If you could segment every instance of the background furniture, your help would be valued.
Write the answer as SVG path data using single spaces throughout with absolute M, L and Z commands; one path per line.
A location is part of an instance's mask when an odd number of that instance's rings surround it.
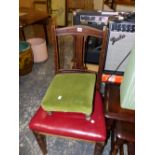
M 126 144 L 127 145 L 127 149 L 128 155 L 134 155 L 135 153 L 135 123 L 124 122 L 122 121 L 117 121 L 115 125 L 115 128 L 113 132 L 114 132 L 114 136 L 112 140 L 113 142 L 113 147 L 111 149 L 111 153 L 112 155 L 116 155 L 118 151 L 119 151 L 121 155 L 124 155 L 124 151 L 123 144 Z
M 94 4 L 94 1 L 92 0 L 67 0 L 67 9 L 71 10 L 72 8 L 72 10 L 79 9 L 89 10 L 93 10 L 94 6 L 93 2 Z
M 116 155 L 117 151 L 120 150 L 120 153 L 123 154 L 123 144 L 127 143 L 128 145 L 128 152 L 132 154 L 131 155 L 135 154 L 134 150 L 135 134 L 135 106 L 135 59 L 135 52 L 134 48 L 133 48 L 130 54 L 125 71 L 123 80 L 121 84 L 112 84 L 108 83 L 106 86 L 106 91 L 105 89 L 106 94 L 105 98 L 106 108 L 106 113 L 105 115 L 107 119 L 108 129 L 111 130 L 111 151 L 112 155 Z
M 52 17 L 56 19 L 56 25 L 61 26 L 66 26 L 67 24 L 67 10 L 66 6 L 67 6 L 66 0 L 49 0 L 49 7 L 48 5 L 49 9 L 49 12 L 51 16 Z
M 29 42 L 31 46 L 33 54 L 34 59 L 34 63 L 38 63 L 46 61 L 48 58 L 48 54 L 47 47 L 45 39 L 41 38 L 31 38 L 26 41 Z
M 32 71 L 33 63 L 33 56 L 31 47 L 29 43 L 25 41 L 20 41 L 19 44 L 19 75 L 25 75 L 31 72 Z
M 90 141 L 95 142 L 95 150 L 94 154 L 97 155 L 102 154 L 104 143 L 106 139 L 106 131 L 105 124 L 103 107 L 102 98 L 99 92 L 99 86 L 101 81 L 101 77 L 102 69 L 105 59 L 105 55 L 106 39 L 107 34 L 105 30 L 101 31 L 87 26 L 74 26 L 70 27 L 55 29 L 55 27 L 52 28 L 52 30 L 54 45 L 53 43 L 55 54 L 54 52 L 55 58 L 55 69 L 56 75 L 65 74 L 76 74 L 78 73 L 83 74 L 88 73 L 94 75 L 94 72 L 88 71 L 87 70 L 83 60 L 85 49 L 84 47 L 87 36 L 95 36 L 100 38 L 104 38 L 103 40 L 101 52 L 100 56 L 99 70 L 97 74 L 96 83 L 96 89 L 94 93 L 93 111 L 90 117 L 90 119 L 86 119 L 85 115 L 81 113 L 71 112 L 73 113 L 67 112 L 55 112 L 49 113 L 41 107 L 37 111 L 31 120 L 29 126 L 33 132 L 44 155 L 47 153 L 45 135 L 52 135 L 64 137 L 74 138 L 79 140 Z M 62 40 L 57 38 L 66 36 L 70 35 L 73 36 L 73 42 L 75 46 L 73 46 L 73 51 L 75 54 L 71 59 L 72 63 L 71 64 L 71 70 L 63 70 L 60 60 L 62 60 L 61 56 L 68 53 L 70 51 L 63 51 L 66 49 L 62 48 L 63 52 L 64 53 L 60 54 L 58 43 L 64 44 L 64 41 L 68 41 L 69 38 L 65 38 Z M 67 91 L 72 91 L 71 89 Z M 75 86 L 75 82 L 73 85 Z
M 50 22 L 48 22 L 50 15 L 48 13 L 37 11 L 29 11 L 31 12 L 24 13 L 20 15 L 19 20 L 19 22 L 20 26 L 19 24 L 20 31 L 22 35 L 24 40 L 26 39 L 25 36 L 24 32 L 24 28 L 31 25 L 40 24 L 43 26 L 46 40 L 46 41 L 48 45 L 48 37 L 47 30 L 48 32 L 47 28 L 47 24 Z
M 118 10 L 117 7 L 117 5 L 121 5 L 123 9 L 124 6 L 126 9 L 126 5 L 128 7 L 132 6 L 130 7 L 134 7 L 135 5 L 135 0 L 105 0 L 105 4 L 107 5 L 112 9 L 116 11 Z M 124 11 L 127 11 L 125 8 Z
M 32 11 L 34 9 L 33 0 L 25 0 L 27 1 L 23 0 L 19 0 L 19 11 L 21 12 L 25 12 Z
M 118 121 L 124 122 L 128 125 L 125 127 L 130 126 L 131 122 L 133 125 L 135 121 L 135 111 L 133 110 L 124 109 L 120 107 L 120 84 L 111 83 L 107 83 L 109 84 L 106 84 L 105 93 L 105 100 L 104 98 L 105 104 L 105 114 L 107 125 L 107 126 L 109 137 L 111 132 L 111 152 L 113 152 L 113 148 L 115 151 L 118 149 L 114 148 L 114 145 L 117 145 L 119 140 L 119 135 L 121 134 L 120 140 L 121 139 L 125 140 L 123 141 L 120 142 L 130 141 L 129 140 L 128 136 L 129 137 L 132 135 L 133 138 L 134 136 L 133 126 L 131 129 L 129 127 L 127 133 L 126 130 L 122 124 L 123 123 L 118 123 Z M 122 133 L 125 132 L 126 132 L 126 134 Z M 116 141 L 114 140 L 117 139 Z
M 45 12 L 49 13 L 49 7 L 48 9 L 49 1 L 47 0 L 34 0 L 33 3 L 34 8 L 33 6 L 34 10 L 39 11 Z

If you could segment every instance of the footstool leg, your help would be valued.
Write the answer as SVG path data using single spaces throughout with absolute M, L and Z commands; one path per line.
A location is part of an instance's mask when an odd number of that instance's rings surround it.
M 43 154 L 43 155 L 47 155 L 47 150 L 46 137 L 45 136 L 40 134 L 36 132 L 33 132 L 34 135 L 36 139 L 41 150 Z
M 96 143 L 95 146 L 94 155 L 102 155 L 102 154 L 104 147 L 105 143 Z

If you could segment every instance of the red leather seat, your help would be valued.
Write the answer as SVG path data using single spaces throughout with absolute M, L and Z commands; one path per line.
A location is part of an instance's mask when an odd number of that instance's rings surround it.
M 34 116 L 31 120 L 29 124 L 29 128 L 34 131 L 47 134 L 64 136 L 81 139 L 86 140 L 101 142 L 104 142 L 106 139 L 106 132 L 104 114 L 103 105 L 102 99 L 100 94 L 97 90 L 95 95 L 94 102 L 94 108 L 93 113 L 90 120 L 86 120 L 85 115 L 83 115 L 85 114 L 75 113 L 53 112 L 52 115 L 50 115 L 40 107 Z

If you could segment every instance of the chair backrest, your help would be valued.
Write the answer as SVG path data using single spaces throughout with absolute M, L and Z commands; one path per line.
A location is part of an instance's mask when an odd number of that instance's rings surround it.
M 70 26 L 62 28 L 55 28 L 55 26 L 52 26 L 52 31 L 53 43 L 55 63 L 55 73 L 62 72 L 94 72 L 92 71 L 88 71 L 87 66 L 84 60 L 86 52 L 85 53 L 86 45 L 86 44 L 88 37 L 92 37 L 101 38 L 102 40 L 101 48 L 99 56 L 99 63 L 97 75 L 97 88 L 99 88 L 101 80 L 102 71 L 104 67 L 105 61 L 105 56 L 106 56 L 105 52 L 107 41 L 107 31 L 105 28 L 103 31 L 98 29 L 87 26 L 81 25 L 78 25 L 74 26 Z M 71 44 L 68 43 L 71 42 L 73 43 L 72 50 L 73 53 L 69 53 L 72 55 L 71 61 L 72 61 L 71 65 L 72 64 L 71 68 L 68 70 L 64 69 L 61 65 L 60 59 L 63 59 L 60 57 L 65 55 L 63 54 L 67 54 L 70 52 L 67 50 L 71 50 Z M 62 41 L 60 38 L 65 36 L 72 36 L 72 41 L 70 40 L 71 38 L 64 38 Z M 64 46 L 64 41 L 68 42 L 67 43 L 67 46 Z M 58 46 L 61 44 L 63 46 Z M 62 52 L 59 51 L 62 50 Z

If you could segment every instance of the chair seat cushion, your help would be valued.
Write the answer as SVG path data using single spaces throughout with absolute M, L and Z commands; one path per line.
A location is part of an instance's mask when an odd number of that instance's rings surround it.
M 46 111 L 50 111 L 69 112 L 78 112 L 83 113 L 87 115 L 89 115 L 93 112 L 92 111 L 93 106 L 92 105 L 94 96 L 94 92 L 96 77 L 96 75 L 91 73 L 65 73 L 63 74 L 57 74 L 52 81 L 41 103 L 42 108 Z
M 29 124 L 29 128 L 33 131 L 38 132 L 49 135 L 54 135 L 68 137 L 85 140 L 99 142 L 104 142 L 106 139 L 106 130 L 104 114 L 103 105 L 101 96 L 99 92 L 95 93 L 94 105 L 94 109 L 90 120 L 86 120 L 84 114 L 77 113 L 63 112 L 53 112 L 52 115 L 48 115 L 48 114 L 41 106 L 31 120 Z

